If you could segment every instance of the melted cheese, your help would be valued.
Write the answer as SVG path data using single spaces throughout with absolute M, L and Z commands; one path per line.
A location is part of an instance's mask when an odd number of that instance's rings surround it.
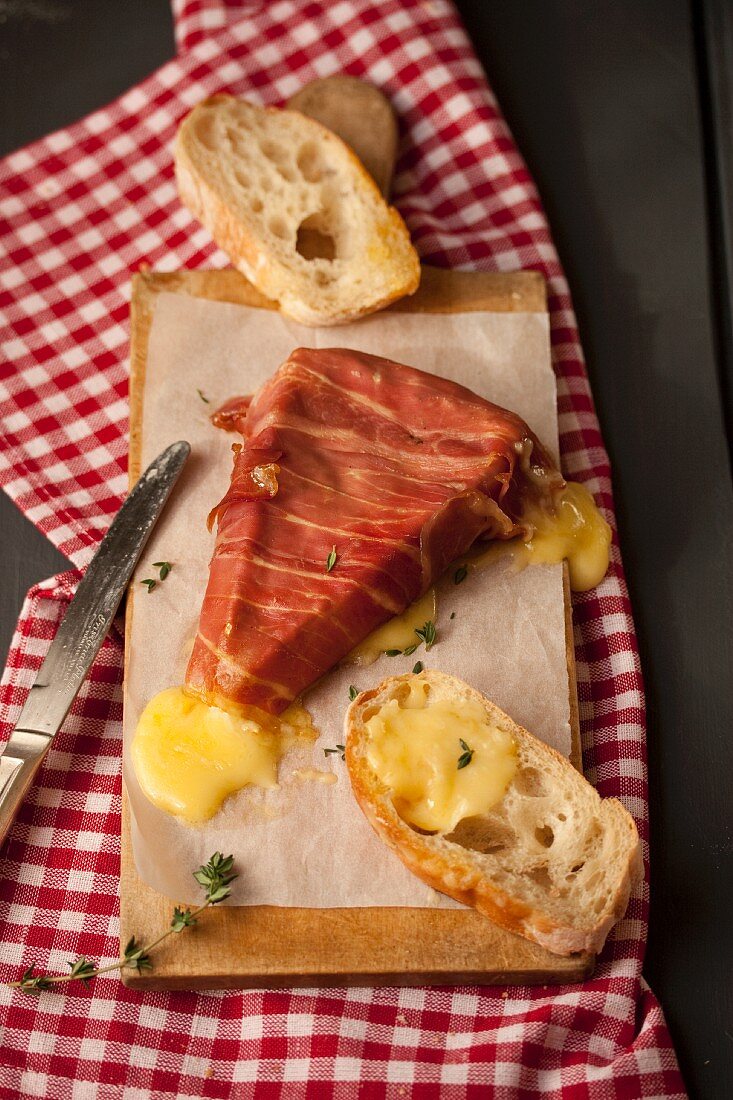
M 516 539 L 508 542 L 498 542 L 474 560 L 473 565 L 480 568 L 501 557 L 510 557 L 515 567 L 520 570 L 529 564 L 568 562 L 570 585 L 574 591 L 586 591 L 598 585 L 607 572 L 610 557 L 611 529 L 600 513 L 587 489 L 579 483 L 568 482 L 559 497 L 554 512 L 532 503 L 525 512 L 524 517 L 534 530 L 531 538 L 525 542 Z
M 391 700 L 365 722 L 368 733 L 367 759 L 374 772 L 391 791 L 395 809 L 408 824 L 433 833 L 451 833 L 462 819 L 486 812 L 503 798 L 516 769 L 516 748 L 511 734 L 490 723 L 481 704 L 472 700 L 430 699 L 428 685 L 418 677 L 411 681 L 409 693 L 403 701 Z M 458 764 L 465 751 L 461 741 L 473 752 L 469 763 L 459 769 Z
M 228 796 L 250 785 L 272 790 L 278 786 L 278 766 L 281 756 L 299 739 L 316 737 L 307 712 L 296 704 L 292 705 L 279 721 L 257 722 L 253 718 L 206 703 L 180 686 L 161 691 L 150 701 L 141 715 L 131 747 L 132 759 L 137 779 L 146 797 L 159 808 L 192 823 L 205 821 L 214 815 Z
M 422 627 L 429 620 L 436 620 L 436 596 L 435 589 L 431 588 L 401 614 L 395 617 L 373 632 L 362 642 L 353 649 L 344 662 L 365 666 L 373 664 L 385 651 L 395 649 L 403 650 L 421 641 L 414 631 Z

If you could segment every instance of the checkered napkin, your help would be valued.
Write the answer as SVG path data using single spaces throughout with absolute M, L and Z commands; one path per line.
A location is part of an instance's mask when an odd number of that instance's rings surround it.
M 444 0 L 281 0 L 234 4 L 174 0 L 180 55 L 111 105 L 0 162 L 0 307 L 6 325 L 0 368 L 0 479 L 6 491 L 77 567 L 84 567 L 126 491 L 128 306 L 130 274 L 144 262 L 160 270 L 223 265 L 228 261 L 176 200 L 170 147 L 178 120 L 202 97 L 223 90 L 278 104 L 315 77 L 346 71 L 386 89 L 401 117 L 404 137 L 393 190 L 422 257 L 433 264 L 470 269 L 538 269 L 548 278 L 564 470 L 589 486 L 613 523 L 609 467 L 592 404 L 568 290 L 536 192 L 453 8 Z M 0 988 L 0 1097 L 262 1097 L 480 1096 L 625 1097 L 685 1095 L 661 1009 L 640 976 L 649 898 L 643 885 L 613 933 L 592 980 L 581 986 L 532 989 L 461 988 L 142 994 L 126 991 L 115 976 L 99 977 L 88 990 L 78 982 L 36 997 Z M 109 964 L 118 953 L 122 639 L 117 626 L 106 641 L 11 834 L 0 868 L 0 977 L 9 981 L 30 965 L 60 973 L 78 953 Z M 596 591 L 575 598 L 575 635 L 585 771 L 602 794 L 619 796 L 634 815 L 648 854 L 643 692 L 634 631 L 617 545 L 609 575 Z M 25 604 L 0 691 L 0 721 L 6 737 L 80 576 L 76 570 L 33 588 Z

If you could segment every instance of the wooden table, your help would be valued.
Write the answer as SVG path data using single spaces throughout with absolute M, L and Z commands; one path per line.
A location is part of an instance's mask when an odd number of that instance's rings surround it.
M 716 188 L 731 193 L 730 85 L 724 57 L 733 40 L 733 14 L 724 0 L 649 0 L 641 5 L 628 0 L 553 0 L 508 4 L 499 0 L 459 0 L 459 7 L 544 200 L 573 292 L 599 414 L 614 468 L 616 501 L 648 692 L 652 839 L 652 912 L 646 976 L 663 1001 L 691 1095 L 728 1098 L 733 1077 L 733 993 L 729 915 L 733 909 L 731 778 L 733 774 L 733 501 L 725 427 L 732 389 L 726 244 L 733 209 L 715 205 Z M 175 53 L 168 0 L 67 0 L 49 5 L 9 5 L 0 29 L 0 151 L 5 152 L 79 116 L 114 97 Z M 0 659 L 4 656 L 24 592 L 34 581 L 65 568 L 64 561 L 1 494 Z

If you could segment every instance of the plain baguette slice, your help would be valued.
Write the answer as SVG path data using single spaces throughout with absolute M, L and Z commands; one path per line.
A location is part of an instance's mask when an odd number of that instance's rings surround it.
M 348 709 L 345 722 L 347 767 L 355 797 L 376 832 L 411 871 L 432 887 L 476 909 L 510 931 L 518 933 L 559 955 L 600 952 L 611 927 L 625 913 L 632 885 L 641 872 L 641 849 L 635 823 L 617 799 L 603 799 L 564 757 L 527 732 L 473 688 L 454 677 L 428 669 L 418 676 L 411 674 L 389 678 L 374 689 L 361 693 Z M 483 704 L 488 720 L 512 733 L 518 752 L 518 768 L 502 801 L 484 816 L 464 819 L 451 835 L 433 835 L 414 829 L 397 815 L 389 790 L 372 770 L 367 758 L 368 733 L 365 722 L 386 702 L 407 696 L 409 682 L 416 679 L 427 681 L 432 696 L 473 699 Z
M 174 152 L 177 183 L 181 200 L 209 231 L 234 264 L 265 296 L 278 302 L 283 313 L 306 325 L 332 325 L 356 319 L 418 289 L 421 268 L 406 227 L 397 210 L 387 205 L 371 177 L 345 143 L 319 123 L 297 111 L 260 107 L 223 94 L 201 102 L 179 126 Z

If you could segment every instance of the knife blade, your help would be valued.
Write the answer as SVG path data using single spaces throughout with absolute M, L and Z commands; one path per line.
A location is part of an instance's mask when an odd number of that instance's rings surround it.
M 125 500 L 85 572 L 38 673 L 0 760 L 0 847 L 5 839 L 24 797 L 56 734 L 62 725 L 113 620 L 131 576 L 152 530 L 190 453 L 190 445 L 183 440 L 169 446 L 147 468 Z

